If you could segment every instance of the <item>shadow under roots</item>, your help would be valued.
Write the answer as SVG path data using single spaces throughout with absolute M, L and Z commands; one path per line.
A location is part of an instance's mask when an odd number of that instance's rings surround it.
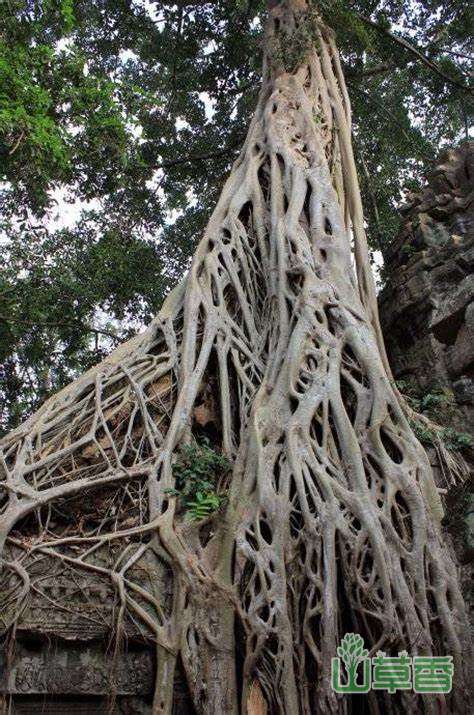
M 243 711 L 242 710 L 243 673 L 245 657 L 245 648 L 246 638 L 244 629 L 240 619 L 236 614 L 234 622 L 235 652 L 235 666 L 238 704 L 239 712 Z
M 335 548 L 336 554 L 337 576 L 338 627 L 340 639 L 347 633 L 358 633 L 364 638 L 366 647 L 370 648 L 370 644 L 376 643 L 382 635 L 382 630 L 379 623 L 366 613 L 367 624 L 359 623 L 356 618 L 356 611 L 350 602 L 347 592 L 349 581 L 344 575 L 341 555 L 342 541 L 338 537 Z M 408 712 L 424 712 L 424 710 L 412 710 L 403 702 L 401 692 L 388 695 L 385 691 L 372 691 L 366 694 L 347 694 L 343 696 L 347 712 L 341 707 L 341 712 L 346 712 L 351 715 L 367 715 L 375 713 L 383 714 L 390 713 L 403 715 Z
M 191 694 L 187 682 L 181 656 L 179 656 L 176 663 L 174 679 L 173 698 L 173 704 L 172 715 L 197 715 L 197 712 L 194 707 Z

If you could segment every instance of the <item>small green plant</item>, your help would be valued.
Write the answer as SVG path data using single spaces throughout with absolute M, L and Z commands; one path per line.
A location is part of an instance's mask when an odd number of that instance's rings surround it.
M 453 451 L 458 451 L 469 448 L 473 446 L 473 440 L 470 434 L 456 431 L 452 428 L 444 428 L 436 433 L 420 421 L 416 420 L 412 420 L 411 425 L 418 439 L 425 444 L 434 444 L 437 436 L 442 441 L 446 449 Z
M 451 419 L 456 407 L 453 392 L 444 386 L 433 385 L 428 392 L 424 391 L 410 380 L 400 379 L 395 381 L 395 385 L 407 400 L 410 405 L 416 412 L 424 414 L 439 423 Z
M 442 430 L 440 435 L 447 449 L 455 451 L 473 447 L 473 439 L 471 435 L 467 433 L 457 431 L 452 428 L 447 428 Z
M 410 381 L 408 380 L 403 379 L 399 379 L 394 381 L 395 386 L 397 387 L 399 391 L 406 395 L 412 389 L 412 385 Z
M 441 385 L 432 385 L 429 392 L 423 392 L 412 380 L 398 379 L 395 384 L 414 411 L 440 425 L 449 423 L 452 419 L 456 407 L 453 392 Z M 422 420 L 413 418 L 410 423 L 418 439 L 423 443 L 433 445 L 437 440 L 441 440 L 448 451 L 459 451 L 473 447 L 473 439 L 470 434 L 457 431 L 453 428 L 448 426 L 435 430 Z
M 409 257 L 417 253 L 419 249 L 417 249 L 414 245 L 410 244 L 404 244 L 401 248 L 401 253 Z
M 421 398 L 420 403 L 420 411 L 425 412 L 433 408 L 449 402 L 449 399 L 447 395 L 442 393 L 430 393 L 432 392 L 426 394 Z
M 205 437 L 201 442 L 182 446 L 179 451 L 178 459 L 173 466 L 173 474 L 176 479 L 176 487 L 172 489 L 166 489 L 167 493 L 178 498 L 181 504 L 192 521 L 200 521 L 210 516 L 217 511 L 225 500 L 223 489 L 224 478 L 231 468 L 231 464 L 225 456 L 214 451 Z
M 410 424 L 417 438 L 422 442 L 426 444 L 434 444 L 435 435 L 433 431 L 426 426 L 420 421 L 413 419 L 415 420 L 410 420 Z

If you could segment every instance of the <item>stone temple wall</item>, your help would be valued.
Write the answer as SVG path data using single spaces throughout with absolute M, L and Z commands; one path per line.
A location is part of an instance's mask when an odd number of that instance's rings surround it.
M 420 401 L 436 391 L 447 394 L 447 400 L 439 403 L 433 414 L 428 415 L 441 425 L 470 435 L 474 435 L 474 142 L 465 142 L 456 149 L 447 150 L 440 157 L 434 169 L 427 177 L 427 184 L 421 192 L 411 194 L 401 210 L 403 221 L 399 234 L 387 253 L 385 269 L 388 281 L 379 296 L 379 307 L 387 351 L 395 379 L 410 387 Z M 451 537 L 460 565 L 465 598 L 474 610 L 474 593 L 472 589 L 472 563 L 474 559 L 474 493 L 472 475 L 474 464 L 474 450 L 467 448 L 462 454 L 471 472 L 471 478 L 454 486 L 446 483 L 435 450 L 426 445 L 438 486 L 449 490 L 444 498 L 447 532 Z
M 457 149 L 445 151 L 429 177 L 425 189 L 409 196 L 409 202 L 401 207 L 403 225 L 386 258 L 387 283 L 379 297 L 381 318 L 387 349 L 395 378 L 414 382 L 422 393 L 434 387 L 444 387 L 452 391 L 456 407 L 453 418 L 456 427 L 465 431 L 474 431 L 474 142 L 466 142 Z

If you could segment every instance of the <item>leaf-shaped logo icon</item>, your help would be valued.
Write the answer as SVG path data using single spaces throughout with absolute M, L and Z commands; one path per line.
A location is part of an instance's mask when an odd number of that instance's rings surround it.
M 346 634 L 342 640 L 340 648 L 338 648 L 338 654 L 343 660 L 346 665 L 349 665 L 352 659 L 351 655 L 352 647 L 352 634 Z
M 339 647 L 337 647 L 337 657 L 332 658 L 331 668 L 332 686 L 335 692 L 366 693 L 369 691 L 371 683 L 371 661 L 368 657 L 368 650 L 364 648 L 364 641 L 360 634 L 354 633 L 347 633 L 342 639 Z M 344 664 L 346 675 L 341 678 L 341 660 Z M 362 670 L 358 673 L 359 669 L 362 663 Z
M 364 642 L 362 637 L 358 634 L 348 633 L 343 638 L 340 645 L 337 650 L 337 654 L 343 661 L 348 669 L 353 668 L 364 658 L 368 656 L 368 651 L 364 647 Z
M 353 656 L 358 658 L 360 655 L 363 649 L 363 640 L 360 635 L 356 634 L 353 634 L 354 637 L 352 641 L 351 652 Z

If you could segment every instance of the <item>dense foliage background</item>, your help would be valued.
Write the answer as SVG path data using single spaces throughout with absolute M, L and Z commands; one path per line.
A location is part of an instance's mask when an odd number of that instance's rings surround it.
M 0 275 L 0 431 L 16 425 L 50 393 L 102 358 L 115 344 L 139 329 L 157 311 L 165 293 L 182 275 L 245 133 L 258 91 L 265 1 L 155 2 L 148 0 L 3 0 L 0 21 L 0 245 L 2 256 Z M 466 87 L 473 14 L 465 1 L 323 0 L 316 5 L 336 32 L 353 106 L 355 143 L 371 245 L 382 253 L 398 228 L 397 208 L 404 187 L 414 187 L 443 144 L 459 142 L 467 134 L 470 94 Z

